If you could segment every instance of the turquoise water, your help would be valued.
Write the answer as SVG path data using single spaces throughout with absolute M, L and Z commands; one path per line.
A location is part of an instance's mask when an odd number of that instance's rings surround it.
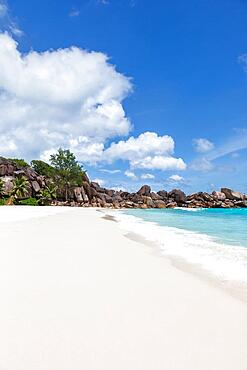
M 137 209 L 124 211 L 125 214 L 135 216 L 145 221 L 154 222 L 161 226 L 175 227 L 176 228 L 195 232 L 208 235 L 216 239 L 220 243 L 245 247 L 247 248 L 247 208 L 233 209 L 181 209 L 153 209 L 143 210 Z

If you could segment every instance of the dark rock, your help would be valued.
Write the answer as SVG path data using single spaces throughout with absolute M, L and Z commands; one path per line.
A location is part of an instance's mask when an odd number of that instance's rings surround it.
M 168 196 L 168 192 L 164 190 L 161 190 L 156 193 L 164 200 L 165 198 L 166 200 Z
M 163 198 L 158 194 L 154 192 L 151 192 L 151 196 L 152 200 L 163 200 Z
M 133 208 L 134 207 L 134 203 L 130 201 L 126 201 L 124 204 L 125 208 Z
M 48 183 L 52 181 L 50 180 L 49 182 L 48 179 L 45 178 L 45 176 L 38 176 L 36 179 L 37 182 L 39 183 L 40 187 L 45 187 L 45 186 L 50 184 Z
M 178 206 L 179 205 L 175 202 L 170 202 L 172 203 L 169 203 L 165 206 L 168 208 L 174 208 Z
M 226 195 L 224 193 L 217 191 L 213 191 L 212 194 L 214 198 L 214 199 L 218 200 L 223 201 L 226 199 Z
M 143 196 L 143 203 L 147 205 L 148 208 L 154 208 L 155 206 L 155 204 L 151 197 L 147 196 Z
M 90 181 L 88 177 L 86 172 L 84 172 L 82 176 L 83 180 L 84 181 L 88 183 L 90 183 Z
M 81 193 L 84 203 L 88 203 L 89 202 L 89 198 L 85 191 L 83 186 L 81 186 Z
M 245 199 L 245 195 L 239 192 L 237 192 L 231 189 L 227 188 L 221 188 L 221 192 L 225 194 L 226 198 L 232 200 L 243 200 Z
M 109 195 L 108 194 L 104 194 L 106 203 L 112 203 L 113 202 L 113 198 Z
M 97 196 L 98 193 L 97 192 L 95 188 L 91 186 L 90 185 L 89 183 L 85 182 L 83 182 L 83 187 L 90 201 L 91 201 L 93 197 Z
M 246 208 L 247 206 L 247 200 L 244 200 L 240 201 L 236 201 L 234 204 L 235 206 L 240 207 Z
M 139 208 L 144 209 L 145 209 L 149 208 L 147 204 L 143 203 L 144 204 L 140 204 Z
M 151 187 L 147 185 L 143 185 L 139 190 L 137 193 L 137 194 L 147 196 L 149 196 L 151 192 Z
M 26 177 L 30 180 L 35 180 L 37 177 L 38 176 L 32 168 L 26 168 L 24 171 Z
M 32 181 L 32 187 L 35 193 L 38 193 L 41 189 L 39 183 L 36 181 Z
M 115 191 L 111 189 L 105 189 L 105 192 L 108 196 L 113 197 L 113 196 L 115 193 Z
M 136 194 L 132 194 L 130 198 L 132 202 L 137 203 L 142 203 L 144 202 L 143 197 L 143 196 L 137 193 Z
M 166 203 L 162 200 L 154 200 L 153 202 L 155 206 L 155 208 L 160 208 L 158 209 L 166 208 Z
M 0 167 L 0 176 L 9 176 L 13 175 L 14 171 L 14 167 L 10 164 L 6 163 L 5 164 L 1 164 Z
M 113 202 L 121 202 L 122 201 L 122 197 L 118 194 L 117 194 L 113 196 Z
M 209 202 L 213 200 L 213 197 L 209 194 L 205 192 L 202 192 L 201 195 L 202 199 Z
M 92 187 L 97 190 L 98 188 L 99 190 L 100 186 L 99 184 L 95 182 L 92 182 L 90 183 L 91 187 Z
M 5 177 L 1 177 L 1 181 L 2 180 L 4 184 L 3 191 L 3 195 L 10 195 L 13 189 L 14 184 L 13 186 L 14 177 L 12 176 L 3 176 Z
M 186 196 L 184 192 L 178 189 L 174 189 L 170 192 L 169 192 L 168 196 L 172 198 L 175 202 L 179 204 L 184 203 L 185 203 L 186 199 Z
M 131 194 L 128 192 L 120 192 L 119 194 L 123 200 L 126 200 L 130 198 Z
M 81 191 L 81 187 L 78 187 L 74 188 L 74 194 L 76 201 L 76 202 L 81 203 L 83 202 L 83 199 Z

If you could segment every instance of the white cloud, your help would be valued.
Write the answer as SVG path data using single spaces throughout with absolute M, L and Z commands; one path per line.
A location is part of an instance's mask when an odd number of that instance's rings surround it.
M 210 141 L 207 139 L 203 138 L 193 139 L 193 144 L 194 146 L 196 151 L 200 153 L 205 153 L 210 151 L 214 148 L 214 144 Z
M 0 2 L 0 18 L 2 18 L 6 16 L 8 11 L 7 5 L 4 3 Z
M 72 9 L 69 14 L 70 15 L 68 16 L 73 18 L 74 17 L 78 17 L 80 15 L 80 11 L 75 9 Z
M 164 170 L 171 169 L 185 169 L 186 165 L 182 159 L 172 157 L 175 145 L 172 137 L 166 135 L 162 136 L 158 136 L 158 134 L 154 132 L 146 132 L 139 135 L 137 138 L 131 137 L 125 141 L 123 139 L 117 143 L 112 143 L 109 148 L 105 150 L 104 155 L 107 161 L 111 163 L 113 161 L 119 159 L 129 161 L 131 168 L 154 169 Z
M 167 179 L 175 182 L 180 182 L 184 181 L 184 178 L 182 176 L 176 175 L 172 175 Z
M 146 173 L 147 174 L 142 174 L 141 177 L 143 179 L 153 179 L 156 177 L 152 174 Z
M 122 140 L 117 143 L 113 143 L 106 151 L 108 161 L 119 159 L 127 160 L 131 161 L 137 158 L 142 158 L 148 155 L 157 154 L 155 155 L 160 155 L 164 153 L 173 153 L 174 147 L 174 140 L 169 136 L 159 136 L 154 132 L 146 132 L 141 134 L 136 138 L 131 136 L 127 141 Z
M 24 34 L 25 33 L 14 24 L 12 23 L 13 24 L 9 25 L 9 28 L 12 34 L 17 37 L 22 37 Z
M 0 153 L 3 154 L 8 153 L 12 153 L 16 151 L 17 147 L 15 143 L 8 137 L 4 135 L 2 137 L 1 135 L 0 148 Z
M 184 170 L 186 169 L 186 165 L 183 159 L 166 156 L 158 156 L 150 157 L 152 156 L 148 156 L 143 158 L 135 160 L 132 160 L 131 163 L 132 168 L 146 169 L 167 170 Z
M 194 170 L 197 171 L 207 172 L 213 169 L 214 167 L 214 166 L 211 161 L 206 158 L 199 158 L 192 162 L 190 167 Z
M 121 170 L 117 169 L 113 170 L 105 169 L 101 169 L 98 171 L 106 173 L 113 174 L 121 173 Z
M 235 129 L 235 133 L 229 138 L 225 140 L 224 139 L 224 143 L 207 155 L 207 158 L 211 160 L 217 159 L 234 152 L 242 150 L 247 148 L 247 131 L 246 127 L 241 129 Z
M 94 162 L 100 159 L 107 139 L 118 136 L 126 135 L 130 132 L 131 125 L 125 114 L 122 105 L 122 101 L 131 90 L 130 80 L 116 71 L 114 66 L 109 64 L 106 54 L 90 52 L 74 47 L 67 49 L 52 50 L 41 53 L 33 51 L 23 55 L 18 51 L 16 42 L 7 34 L 0 34 L 0 134 L 6 136 L 6 140 L 12 140 L 16 146 L 18 155 L 28 158 L 41 156 L 48 151 L 60 147 L 72 147 L 79 160 Z
M 23 31 L 21 30 L 20 29 L 11 15 L 8 5 L 7 1 L 3 0 L 0 0 L 0 30 L 4 30 L 9 32 L 17 37 L 21 37 L 23 35 Z
M 182 170 L 187 167 L 182 159 L 173 157 L 175 143 L 172 137 L 166 135 L 160 136 L 154 132 L 144 132 L 137 137 L 133 137 L 117 142 L 113 142 L 107 147 L 106 143 L 116 138 L 129 135 L 132 126 L 124 111 L 122 104 L 124 98 L 131 92 L 132 87 L 129 79 L 116 71 L 115 67 L 110 64 L 106 55 L 99 52 L 90 52 L 76 47 L 40 52 L 31 51 L 23 55 L 18 51 L 18 45 L 14 39 L 6 33 L 1 33 L 0 39 L 0 135 L 10 146 L 5 145 L 2 151 L 7 156 L 17 155 L 26 159 L 41 158 L 45 160 L 60 147 L 69 148 L 74 152 L 78 160 L 86 164 L 111 163 L 117 160 L 129 161 L 130 168 L 168 170 L 166 169 Z
M 96 178 L 91 181 L 98 183 L 101 187 L 105 185 L 106 183 L 106 181 L 102 179 L 98 178 Z
M 124 174 L 125 174 L 125 176 L 133 180 L 137 180 L 138 179 L 134 172 L 127 170 L 126 170 Z

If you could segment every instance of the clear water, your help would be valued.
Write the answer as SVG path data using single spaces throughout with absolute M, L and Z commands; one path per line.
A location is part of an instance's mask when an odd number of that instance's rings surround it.
M 180 209 L 159 209 L 140 210 L 138 209 L 121 211 L 117 213 L 117 218 L 121 227 L 127 231 L 136 233 L 158 244 L 164 254 L 181 258 L 190 263 L 194 264 L 211 273 L 223 280 L 245 282 L 247 285 L 247 209 Z
M 222 242 L 228 244 L 242 246 L 247 248 L 247 208 L 231 209 L 185 209 L 180 208 L 176 209 L 168 209 L 128 210 L 124 213 L 142 218 L 144 220 L 154 222 L 161 226 L 166 226 L 173 227 L 205 234 L 217 238 L 218 242 Z

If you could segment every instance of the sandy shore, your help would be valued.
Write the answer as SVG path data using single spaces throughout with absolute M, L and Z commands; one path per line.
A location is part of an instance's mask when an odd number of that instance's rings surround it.
M 181 271 L 173 266 L 150 247 L 126 237 L 116 223 L 102 218 L 102 213 L 92 209 L 62 209 L 30 208 L 0 207 L 0 228 L 1 232 L 0 257 L 0 370 L 178 370 L 247 370 L 247 304 L 191 274 Z

